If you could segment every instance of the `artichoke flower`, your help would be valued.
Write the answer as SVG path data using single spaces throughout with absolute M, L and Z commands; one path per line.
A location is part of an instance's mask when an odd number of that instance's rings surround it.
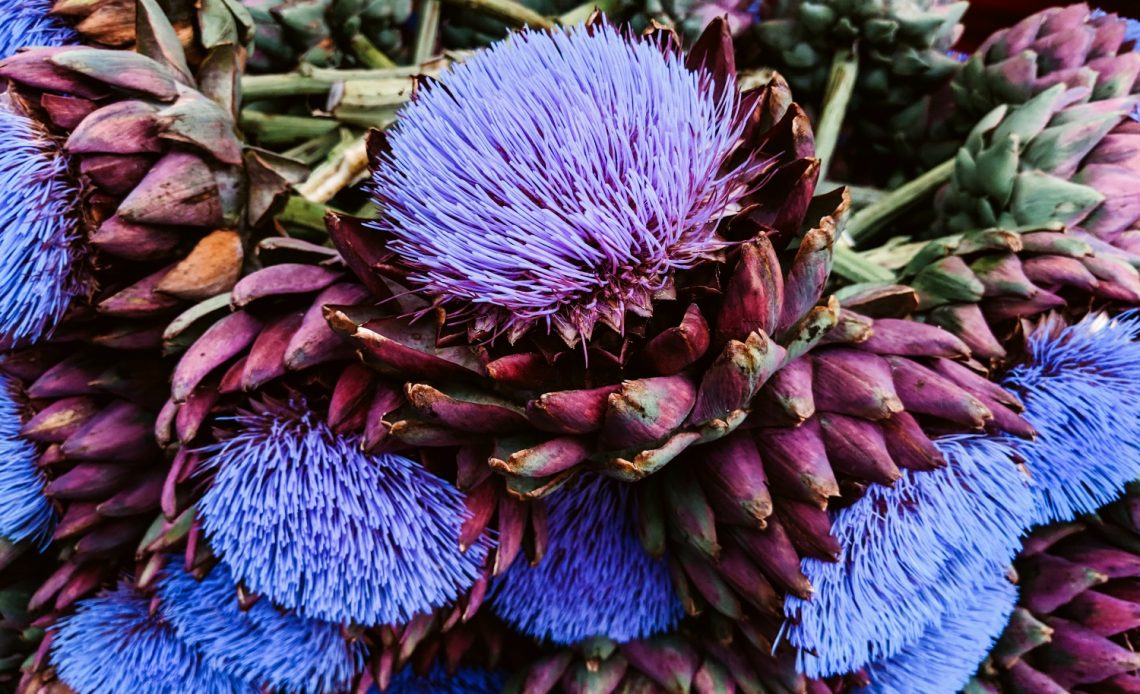
M 1012 319 L 1032 316 L 1065 306 L 1073 297 L 1093 297 L 1099 301 L 1133 305 L 1140 301 L 1140 215 L 1135 192 L 1140 181 L 1140 125 L 1129 117 L 1138 99 L 1128 94 L 1088 102 L 1089 90 L 1056 85 L 1015 108 L 1000 106 L 978 124 L 956 156 L 951 180 L 938 201 L 945 229 L 959 234 L 929 243 L 913 257 L 901 273 L 918 292 L 932 322 L 960 335 L 980 356 L 997 357 L 1004 353 L 995 334 Z
M 484 692 L 501 691 L 505 678 L 503 673 L 476 667 L 461 668 L 455 671 L 449 671 L 438 662 L 428 672 L 420 674 L 410 667 L 402 669 L 393 679 L 389 687 L 383 691 L 393 694 L 428 694 L 432 693 L 453 694 L 480 694 Z M 374 688 L 368 690 L 369 694 L 380 694 L 381 690 Z
M 171 557 L 158 584 L 157 594 L 160 602 L 160 613 L 179 638 L 201 654 L 205 663 L 218 671 L 233 675 L 261 690 L 268 689 L 281 692 L 335 692 L 348 690 L 364 664 L 365 646 L 360 640 L 347 641 L 340 625 L 308 619 L 280 609 L 263 598 L 250 605 L 239 598 L 239 590 L 231 574 L 223 564 L 216 565 L 201 582 L 179 565 L 181 557 Z
M 1134 691 L 1140 684 L 1136 672 L 1140 665 L 1140 656 L 1134 650 L 1129 636 L 1140 626 L 1140 597 L 1136 589 L 1140 571 L 1140 518 L 1137 514 L 1137 495 L 1135 489 L 1119 502 L 1107 507 L 1088 520 L 1045 526 L 1028 537 L 1015 565 L 1021 597 L 998 644 L 965 691 L 974 694 L 1003 692 L 1018 693 L 1041 692 L 1062 693 L 1080 691 L 1117 692 Z
M 52 0 L 28 0 L 27 2 L 11 3 L 0 9 L 0 57 L 9 57 L 19 48 L 33 46 L 59 46 L 77 43 L 75 31 L 57 16 L 51 13 Z
M 397 61 L 403 62 L 407 57 L 412 9 L 411 0 L 242 0 L 242 4 L 249 12 L 255 25 L 254 49 L 250 57 L 249 69 L 254 72 L 283 71 L 293 69 L 300 63 L 332 67 L 339 66 L 390 67 Z
M 369 428 L 382 422 L 384 446 L 455 453 L 460 488 L 467 489 L 475 538 L 499 514 L 495 575 L 509 566 L 529 528 L 512 504 L 542 499 L 587 470 L 636 485 L 639 535 L 651 556 L 667 555 L 677 592 L 690 614 L 709 608 L 735 620 L 755 609 L 775 620 L 783 590 L 807 597 L 812 589 L 798 566 L 803 555 L 832 561 L 841 548 L 829 534 L 828 498 L 899 479 L 901 468 L 928 470 L 945 464 L 926 432 L 994 427 L 1028 433 L 1016 414 L 967 369 L 952 364 L 970 354 L 965 344 L 938 328 L 890 318 L 873 319 L 822 295 L 837 223 L 847 204 L 839 195 L 812 201 L 816 169 L 807 122 L 779 78 L 754 93 L 736 94 L 729 28 L 717 20 L 684 60 L 668 36 L 636 39 L 600 25 L 549 35 L 524 32 L 448 71 L 407 108 L 385 142 L 374 137 L 374 183 L 382 217 L 371 222 L 335 216 L 330 231 L 345 261 L 381 304 L 325 309 L 330 325 L 350 338 L 381 380 L 399 396 L 368 415 Z
M 151 600 L 125 579 L 117 587 L 81 601 L 75 612 L 60 620 L 51 642 L 51 659 L 60 680 L 76 693 L 188 691 L 247 694 L 258 690 L 210 667 L 195 649 L 177 638 L 171 625 L 150 609 Z
M 672 630 L 685 612 L 673 588 L 666 562 L 648 555 L 638 539 L 636 511 L 628 485 L 599 476 L 584 474 L 576 482 L 549 495 L 544 503 L 548 533 L 544 556 L 532 567 L 520 556 L 505 573 L 492 584 L 490 604 L 494 612 L 522 633 L 561 645 L 574 645 L 601 632 L 622 643 Z M 550 601 L 551 593 L 560 595 L 560 601 Z
M 248 590 L 305 616 L 340 623 L 404 625 L 418 615 L 448 605 L 482 579 L 482 567 L 492 543 L 464 529 L 471 514 L 458 490 L 411 458 L 379 447 L 373 425 L 367 418 L 373 407 L 383 408 L 400 397 L 353 362 L 349 344 L 329 328 L 322 315 L 323 306 L 368 302 L 370 293 L 347 277 L 331 249 L 286 239 L 289 259 L 311 261 L 273 263 L 271 250 L 261 257 L 266 266 L 239 281 L 222 306 L 223 315 L 188 312 L 167 330 L 168 342 L 184 339 L 181 330 L 198 335 L 174 368 L 170 397 L 157 423 L 158 440 L 175 451 L 163 504 L 167 526 L 174 527 L 195 501 L 202 538 L 191 566 L 204 566 L 217 556 Z M 162 550 L 166 544 L 159 536 L 152 550 Z M 279 245 L 268 239 L 262 248 Z

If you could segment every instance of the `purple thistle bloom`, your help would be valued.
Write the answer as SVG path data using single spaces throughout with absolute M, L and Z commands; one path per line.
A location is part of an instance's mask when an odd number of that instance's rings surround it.
M 441 664 L 437 663 L 429 672 L 422 676 L 416 674 L 411 667 L 406 667 L 396 674 L 386 690 L 386 694 L 493 694 L 501 691 L 505 685 L 506 679 L 503 673 L 474 668 L 462 668 L 451 674 Z M 373 687 L 368 694 L 380 694 L 377 688 Z
M 798 666 L 812 678 L 852 672 L 875 661 L 893 657 L 919 642 L 931 627 L 936 627 L 971 591 L 979 576 L 1003 572 L 1017 552 L 1032 502 L 1028 481 L 1014 464 L 1013 451 L 1004 441 L 980 435 L 943 437 L 935 442 L 948 461 L 947 467 L 931 472 L 905 472 L 893 487 L 872 485 L 861 499 L 834 515 L 832 530 L 845 548 L 836 564 L 805 558 L 801 567 L 817 591 L 810 601 L 788 596 L 785 603 L 790 642 L 800 650 Z
M 1017 602 L 1018 590 L 1002 572 L 991 572 L 977 577 L 975 584 L 961 596 L 961 600 L 944 614 L 938 624 L 933 626 L 915 643 L 888 660 L 874 663 L 866 669 L 872 683 L 865 691 L 876 694 L 910 694 L 914 692 L 959 692 L 974 674 L 1004 630 Z
M 49 540 L 55 523 L 55 513 L 44 493 L 45 478 L 37 465 L 38 454 L 34 444 L 20 436 L 22 419 L 13 385 L 7 377 L 0 375 L 0 495 L 0 536 L 14 542 L 26 540 L 45 543 Z
M 336 692 L 348 690 L 354 676 L 363 666 L 366 650 L 361 642 L 347 643 L 339 625 L 310 619 L 280 610 L 265 599 L 258 600 L 247 612 L 240 609 L 235 584 L 226 564 L 218 564 L 203 581 L 199 582 L 182 568 L 177 557 L 168 566 L 159 587 L 162 615 L 173 627 L 179 638 L 199 650 L 208 664 L 219 671 L 236 676 L 261 690 L 271 690 L 286 694 L 310 692 Z
M 77 35 L 73 29 L 59 18 L 49 14 L 53 4 L 53 0 L 12 0 L 0 6 L 0 58 L 8 57 L 21 47 L 42 46 L 56 46 L 69 45 L 77 42 Z
M 0 229 L 4 230 L 0 238 L 0 342 L 19 343 L 37 340 L 48 335 L 61 319 L 73 299 L 84 292 L 84 284 L 77 276 L 73 261 L 77 239 L 79 191 L 59 144 L 51 139 L 34 121 L 16 110 L 7 95 L 0 95 Z
M 79 694 L 131 693 L 136 694 L 168 694 L 196 692 L 253 694 L 257 691 L 235 679 L 211 669 L 193 648 L 179 639 L 170 625 L 150 613 L 150 600 L 136 591 L 129 581 L 124 581 L 115 589 L 81 601 L 74 613 L 59 620 L 52 646 L 52 661 L 61 680 Z
M 408 622 L 415 615 L 449 603 L 476 581 L 489 547 L 483 542 L 461 552 L 458 539 L 462 523 L 468 516 L 462 494 L 409 459 L 394 454 L 370 455 L 360 452 L 357 439 L 339 436 L 301 403 L 293 403 L 294 413 L 277 410 L 234 417 L 239 430 L 232 438 L 205 449 L 211 456 L 206 466 L 217 472 L 199 507 L 211 545 L 245 587 L 303 615 L 336 623 L 353 622 L 368 625 Z
M 1102 314 L 1088 316 L 1078 323 L 1067 327 L 1059 317 L 1047 320 L 1028 337 L 1029 362 L 1013 368 L 1004 380 L 1004 387 L 1019 394 L 1026 406 L 1025 419 L 1039 432 L 1034 441 L 1010 441 L 1019 456 L 1023 458 L 1034 480 L 1032 524 L 1069 520 L 1092 511 L 1118 497 L 1127 483 L 1140 477 L 1140 346 L 1140 313 L 1133 312 L 1112 318 Z
M 387 136 L 390 149 L 374 174 L 374 191 L 384 215 L 377 228 L 393 238 L 387 244 L 412 270 L 411 280 L 437 298 L 467 308 L 459 314 L 476 318 L 481 331 L 520 331 L 539 323 L 588 334 L 599 316 L 647 306 L 652 294 L 669 283 L 673 271 L 699 264 L 726 244 L 715 232 L 720 218 L 737 209 L 751 161 L 727 172 L 725 164 L 740 138 L 745 115 L 736 89 L 715 90 L 711 73 L 686 69 L 681 53 L 608 26 L 588 29 L 581 25 L 561 32 L 520 32 L 451 68 L 407 106 Z
M 571 645 L 595 636 L 604 636 L 618 642 L 644 638 L 672 629 L 683 616 L 683 606 L 675 593 L 666 563 L 647 554 L 637 536 L 635 514 L 629 486 L 600 476 L 583 474 L 574 485 L 554 493 L 547 499 L 549 534 L 546 554 L 537 567 L 531 567 L 522 556 L 494 583 L 491 604 L 496 614 L 523 633 L 558 644 Z

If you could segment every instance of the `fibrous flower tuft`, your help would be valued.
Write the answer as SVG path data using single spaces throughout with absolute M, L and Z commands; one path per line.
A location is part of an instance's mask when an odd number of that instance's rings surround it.
M 267 599 L 260 599 L 245 611 L 241 610 L 233 577 L 225 564 L 218 564 L 204 580 L 199 581 L 182 569 L 178 558 L 173 557 L 160 584 L 159 593 L 162 599 L 162 613 L 181 639 L 199 650 L 208 664 L 220 671 L 233 674 L 255 686 L 287 694 L 343 691 L 351 686 L 352 678 L 363 665 L 364 649 L 360 642 L 348 643 L 339 625 L 307 618 L 276 608 Z
M 29 540 L 46 542 L 50 537 L 55 520 L 55 513 L 44 493 L 45 480 L 41 469 L 37 467 L 37 450 L 33 443 L 20 436 L 22 417 L 13 386 L 7 377 L 0 376 L 0 537 L 13 541 Z
M 562 32 L 522 32 L 453 67 L 409 104 L 388 137 L 389 150 L 374 173 L 375 192 L 383 214 L 377 227 L 392 239 L 388 245 L 411 270 L 410 281 L 477 322 L 488 334 L 523 331 L 535 324 L 588 335 L 599 316 L 647 307 L 652 294 L 668 286 L 673 272 L 711 258 L 725 243 L 716 233 L 717 222 L 737 208 L 753 163 L 748 158 L 727 166 L 744 128 L 745 109 L 735 88 L 717 88 L 714 76 L 703 68 L 689 69 L 679 50 L 605 26 L 578 27 Z
M 235 417 L 236 434 L 206 450 L 214 477 L 199 506 L 211 545 L 245 587 L 303 615 L 338 623 L 383 624 L 407 622 L 412 616 L 449 603 L 476 581 L 488 547 L 481 542 L 461 552 L 458 533 L 468 514 L 461 493 L 411 460 L 395 454 L 368 455 L 360 451 L 358 439 L 337 434 L 301 403 Z
M 75 43 L 77 38 L 76 32 L 59 18 L 49 13 L 53 4 L 52 0 L 20 0 L 4 3 L 0 10 L 0 59 L 9 56 L 22 47 L 45 46 L 61 46 Z
M 629 486 L 599 476 L 585 475 L 572 487 L 554 493 L 547 499 L 549 531 L 548 548 L 541 562 L 532 568 L 522 557 L 493 585 L 492 607 L 499 616 L 524 633 L 559 644 L 574 644 L 594 636 L 604 636 L 619 642 L 648 637 L 671 629 L 683 617 L 683 607 L 673 588 L 666 563 L 647 554 L 637 536 L 635 511 Z
M 19 111 L 7 95 L 0 95 L 0 226 L 3 230 L 0 240 L 0 340 L 9 344 L 33 341 L 48 335 L 61 319 L 73 299 L 86 291 L 74 264 L 78 231 L 79 189 L 69 170 L 69 164 L 58 143 L 50 138 L 39 125 Z
M 80 602 L 75 612 L 59 620 L 52 646 L 52 659 L 61 680 L 78 694 L 98 694 L 106 692 L 130 692 L 140 694 L 168 694 L 172 692 L 209 692 L 213 694 L 253 694 L 254 689 L 209 667 L 195 649 L 179 639 L 170 625 L 150 612 L 150 599 L 136 591 L 129 582 L 125 581 L 115 589 Z

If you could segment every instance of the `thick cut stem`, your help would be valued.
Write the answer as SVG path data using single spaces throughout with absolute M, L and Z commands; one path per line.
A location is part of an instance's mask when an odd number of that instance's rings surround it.
M 833 249 L 833 272 L 852 282 L 859 283 L 891 283 L 895 281 L 894 273 L 878 265 L 863 254 L 841 244 L 836 244 Z
M 424 63 L 433 55 L 437 41 L 441 15 L 441 5 L 440 0 L 424 0 L 420 8 L 420 16 L 417 29 L 413 53 L 413 63 Z
M 856 213 L 849 222 L 843 240 L 853 246 L 869 240 L 884 227 L 915 204 L 934 194 L 934 192 L 951 178 L 955 164 L 954 159 L 950 159 L 900 187 L 888 193 L 876 203 Z
M 311 201 L 319 203 L 327 203 L 343 188 L 353 183 L 367 171 L 368 159 L 365 138 L 361 137 L 336 147 L 325 162 L 313 170 L 309 178 L 295 188 L 297 193 Z
M 513 0 L 445 0 L 451 4 L 477 13 L 495 17 L 514 26 L 521 27 L 527 26 L 538 29 L 551 29 L 556 26 L 555 22 L 544 16 Z
M 356 34 L 351 38 L 350 47 L 355 57 L 366 67 L 377 69 L 389 69 L 397 67 L 396 63 L 362 34 Z
M 240 127 L 262 146 L 272 146 L 293 143 L 302 140 L 307 140 L 325 135 L 338 129 L 341 125 L 334 119 L 303 116 L 272 114 L 246 109 L 240 113 Z
M 352 81 L 383 81 L 402 78 L 410 78 L 420 74 L 434 75 L 447 66 L 448 60 L 439 60 L 427 65 L 418 62 L 412 65 L 380 69 L 358 69 L 342 70 L 303 66 L 299 71 L 285 74 L 257 75 L 247 75 L 242 78 L 242 95 L 245 103 L 272 98 L 293 98 L 300 96 L 325 95 L 336 85 Z
M 822 113 L 818 121 L 815 133 L 816 156 L 821 160 L 820 177 L 825 177 L 832 159 L 848 108 L 850 103 L 858 73 L 858 60 L 851 50 L 841 50 L 834 55 L 824 97 Z

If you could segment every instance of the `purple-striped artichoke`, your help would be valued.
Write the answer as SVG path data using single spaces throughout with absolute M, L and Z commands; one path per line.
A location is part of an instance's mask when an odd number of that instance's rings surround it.
M 1140 691 L 1140 656 L 1134 651 L 1134 640 L 1140 625 L 1140 497 L 1134 491 L 1088 520 L 1048 526 L 1031 535 L 1015 565 L 1020 587 L 1019 603 L 1002 637 L 974 681 L 964 690 L 973 694 L 988 692 L 1033 693 L 1101 692 L 1115 694 Z
M 239 232 L 245 222 L 247 190 L 243 153 L 231 114 L 237 69 L 233 43 L 217 47 L 199 75 L 205 92 L 199 90 L 171 25 L 151 1 L 138 16 L 152 34 L 142 53 L 73 46 L 32 49 L 0 61 L 0 75 L 7 83 L 8 107 L 16 117 L 27 119 L 52 151 L 37 156 L 55 156 L 64 162 L 74 190 L 82 190 L 75 213 L 57 220 L 59 242 L 70 246 L 67 261 L 51 271 L 60 288 L 45 287 L 43 291 L 69 295 L 72 328 L 82 324 L 95 343 L 112 348 L 145 349 L 159 346 L 162 327 L 178 309 L 231 288 L 241 272 L 242 248 Z M 58 324 L 60 317 L 33 336 L 7 335 L 19 343 L 44 337 Z
M 966 62 L 951 84 L 954 107 L 950 118 L 954 131 L 964 135 L 984 116 L 1000 105 L 1019 105 L 1057 84 L 1089 89 L 1092 101 L 1118 98 L 1139 92 L 1140 54 L 1135 52 L 1131 41 L 1126 39 L 1127 21 L 1113 14 L 1093 13 L 1085 2 L 1061 7 L 1048 8 L 990 36 Z
M 823 296 L 834 235 L 847 203 L 836 195 L 811 202 L 817 166 L 806 119 L 779 78 L 756 92 L 736 96 L 728 27 L 716 21 L 683 63 L 671 43 L 614 48 L 629 39 L 600 26 L 553 36 L 524 34 L 446 74 L 409 107 L 385 142 L 373 138 L 375 187 L 383 215 L 377 223 L 333 217 L 330 233 L 347 263 L 382 302 L 373 307 L 327 307 L 328 322 L 355 343 L 365 361 L 399 397 L 369 429 L 382 428 L 383 446 L 457 454 L 460 488 L 469 488 L 473 538 L 489 524 L 501 499 L 539 500 L 585 470 L 636 483 L 641 540 L 653 556 L 667 554 L 679 595 L 690 614 L 711 608 L 736 619 L 755 610 L 778 622 L 780 592 L 789 590 L 806 597 L 812 590 L 798 569 L 800 556 L 833 558 L 839 547 L 829 534 L 828 499 L 870 483 L 891 484 L 901 468 L 930 469 L 943 464 L 926 432 L 993 428 L 1029 432 L 984 379 L 956 361 L 969 358 L 967 345 L 939 328 L 888 318 L 876 320 Z M 599 100 L 644 98 L 615 75 L 597 77 L 597 84 L 614 84 L 614 92 L 585 96 L 545 90 L 560 66 L 536 66 L 525 79 L 483 77 L 524 68 L 549 43 L 584 64 L 613 49 L 644 63 L 633 68 L 695 74 L 692 114 L 713 98 L 715 116 L 739 127 L 739 135 L 720 139 L 726 149 L 682 182 L 701 187 L 681 195 L 651 175 L 658 160 L 691 145 L 666 139 L 710 135 L 669 122 L 641 125 L 646 114 L 621 101 L 601 111 L 617 119 L 586 138 L 560 129 L 604 121 L 574 114 Z M 516 549 L 525 534 L 524 515 L 499 509 L 499 556 Z M 580 145 L 610 138 L 646 149 L 624 160 L 593 160 L 611 150 Z M 502 102 L 552 104 L 513 123 L 509 112 L 486 106 Z M 645 188 L 614 197 L 613 185 L 626 180 L 661 186 L 650 199 Z M 606 213 L 580 210 L 584 195 L 604 189 Z M 650 241 L 646 232 L 661 224 L 671 236 L 669 246 Z M 505 484 L 509 497 L 481 490 Z
M 1009 321 L 1093 299 L 1131 305 L 1140 301 L 1140 211 L 1136 190 L 1140 189 L 1140 125 L 1129 116 L 1140 98 L 1133 96 L 1088 101 L 1089 91 L 1056 85 L 1015 108 L 1000 106 L 979 123 L 955 158 L 953 178 L 938 202 L 945 229 L 959 234 L 931 242 L 913 257 L 901 273 L 919 294 L 932 322 L 960 335 L 981 357 L 999 357 L 1003 351 L 997 338 Z

